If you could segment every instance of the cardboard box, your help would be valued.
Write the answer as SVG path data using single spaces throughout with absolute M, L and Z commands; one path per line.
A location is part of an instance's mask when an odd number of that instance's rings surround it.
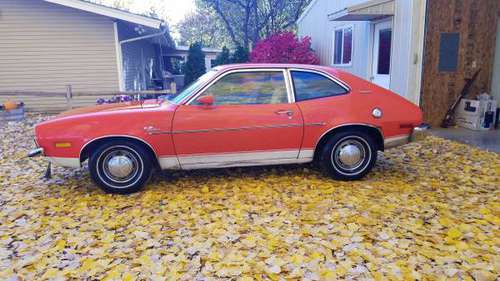
M 480 100 L 462 99 L 455 112 L 455 120 L 458 126 L 474 130 L 489 130 L 494 128 L 494 124 L 496 117 L 496 107 L 497 109 L 496 101 L 492 100 Z

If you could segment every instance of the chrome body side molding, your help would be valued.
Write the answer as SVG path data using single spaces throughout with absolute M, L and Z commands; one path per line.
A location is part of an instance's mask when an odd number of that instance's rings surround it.
M 249 166 L 273 165 L 284 164 L 294 164 L 311 162 L 313 159 L 313 150 L 310 149 L 306 150 L 292 150 L 258 151 L 251 151 L 227 153 L 219 153 L 194 155 L 164 156 L 159 158 L 160 165 L 162 169 L 179 169 L 186 170 L 212 168 L 240 167 Z
M 175 134 L 198 133 L 218 132 L 231 131 L 251 130 L 256 129 L 266 129 L 281 128 L 298 127 L 303 126 L 303 124 L 284 124 L 282 125 L 271 125 L 253 126 L 233 128 L 210 128 L 206 129 L 188 130 L 170 131 L 148 130 L 148 134 L 152 135 L 171 134 Z M 310 123 L 304 124 L 304 126 L 324 126 L 327 124 L 324 122 L 317 122 L 315 123 Z

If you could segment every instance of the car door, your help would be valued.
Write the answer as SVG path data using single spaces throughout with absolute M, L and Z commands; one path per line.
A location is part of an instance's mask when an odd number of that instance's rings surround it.
M 268 164 L 276 164 L 296 161 L 301 146 L 303 130 L 303 123 L 301 114 L 296 104 L 292 103 L 290 88 L 285 69 L 262 69 L 258 70 L 240 70 L 225 72 L 194 97 L 177 109 L 173 122 L 173 138 L 176 151 L 180 163 L 183 169 L 189 169 L 211 167 L 223 167 Z M 214 103 L 210 105 L 199 103 L 208 96 Z

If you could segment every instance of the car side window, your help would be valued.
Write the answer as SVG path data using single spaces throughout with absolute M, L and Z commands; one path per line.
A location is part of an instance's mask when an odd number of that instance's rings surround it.
M 214 96 L 214 105 L 239 105 L 262 104 L 271 104 L 288 103 L 287 91 L 283 73 L 282 71 L 254 71 L 250 72 L 238 72 L 227 74 L 207 89 L 192 104 L 199 105 L 197 100 L 204 96 Z
M 301 71 L 291 71 L 292 78 L 295 92 L 295 99 L 297 102 L 307 100 L 333 96 L 340 95 L 348 93 L 348 91 L 340 85 L 334 81 L 320 74 L 311 72 Z

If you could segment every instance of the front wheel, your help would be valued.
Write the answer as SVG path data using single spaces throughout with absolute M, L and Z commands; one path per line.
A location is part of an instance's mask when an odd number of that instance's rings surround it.
M 148 151 L 142 146 L 132 142 L 114 141 L 110 141 L 100 146 L 91 156 L 89 160 L 89 168 L 91 176 L 94 181 L 100 188 L 109 193 L 126 194 L 137 192 L 144 186 L 151 176 L 152 170 L 152 160 Z
M 333 135 L 323 148 L 320 160 L 322 166 L 333 178 L 343 180 L 355 180 L 364 177 L 373 167 L 377 158 L 377 149 L 374 141 L 372 137 L 364 132 L 350 131 L 345 131 Z

